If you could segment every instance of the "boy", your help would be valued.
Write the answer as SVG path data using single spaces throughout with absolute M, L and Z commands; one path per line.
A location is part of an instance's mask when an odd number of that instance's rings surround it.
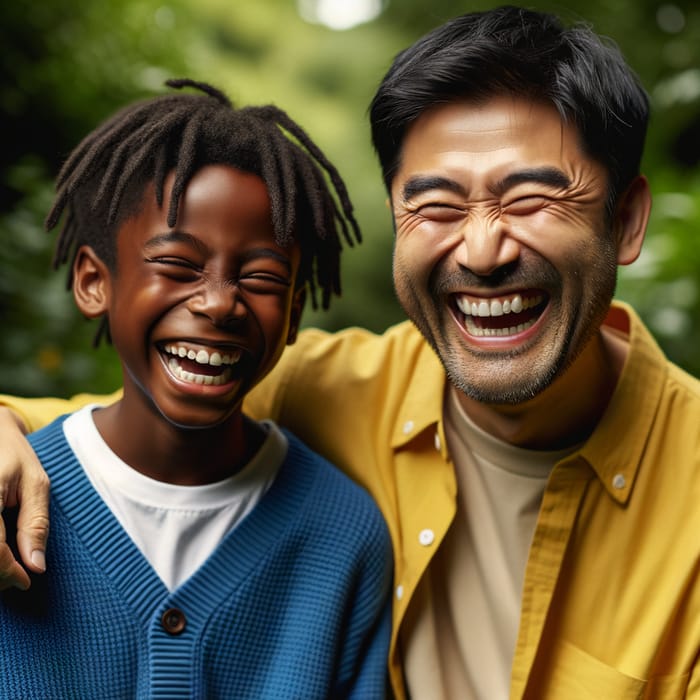
M 369 496 L 293 437 L 270 423 L 255 423 L 240 411 L 244 395 L 272 369 L 286 345 L 295 340 L 307 288 L 315 304 L 319 287 L 324 308 L 339 290 L 339 229 L 350 245 L 359 234 L 342 180 L 312 141 L 287 115 L 273 106 L 237 109 L 212 86 L 182 80 L 167 82 L 172 88 L 196 87 L 205 95 L 171 94 L 131 105 L 104 123 L 75 149 L 58 177 L 57 197 L 46 223 L 50 230 L 67 213 L 56 251 L 55 266 L 71 261 L 69 280 L 78 309 L 88 318 L 102 319 L 98 334 L 110 339 L 119 354 L 124 376 L 123 399 L 108 407 L 89 406 L 37 432 L 30 438 L 53 484 L 49 562 L 51 573 L 23 594 L 7 591 L 0 598 L 0 697 L 383 698 L 389 629 L 390 547 L 385 525 Z M 343 211 L 338 209 L 319 166 L 330 176 Z

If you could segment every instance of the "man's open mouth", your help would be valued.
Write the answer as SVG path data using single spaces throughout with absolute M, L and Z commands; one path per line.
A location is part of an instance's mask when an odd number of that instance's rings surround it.
M 174 376 L 183 381 L 198 384 L 219 386 L 227 383 L 232 380 L 233 368 L 240 359 L 242 354 L 240 350 L 229 350 L 224 352 L 193 347 L 185 343 L 170 343 L 161 347 L 161 351 L 166 358 L 167 365 Z
M 498 297 L 475 297 L 464 294 L 453 295 L 456 308 L 461 314 L 464 327 L 470 335 L 477 337 L 504 337 L 518 334 L 530 328 L 542 314 L 547 305 L 549 297 L 544 291 L 532 290 L 533 291 Z

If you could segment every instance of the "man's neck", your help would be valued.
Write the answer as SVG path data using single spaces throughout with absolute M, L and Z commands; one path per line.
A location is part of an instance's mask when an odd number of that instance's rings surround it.
M 511 444 L 531 449 L 546 450 L 562 449 L 585 441 L 594 430 L 608 405 L 623 369 L 628 350 L 628 343 L 614 332 L 604 328 L 591 341 L 574 363 L 546 389 L 529 401 L 515 405 L 490 405 L 477 402 L 459 392 L 459 401 L 471 419 L 481 428 L 494 436 Z

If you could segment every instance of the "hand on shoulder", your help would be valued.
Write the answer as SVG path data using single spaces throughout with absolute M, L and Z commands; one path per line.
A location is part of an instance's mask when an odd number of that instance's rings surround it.
M 45 550 L 48 533 L 48 522 L 49 479 L 24 436 L 25 429 L 21 421 L 6 407 L 0 407 L 0 495 L 0 514 L 6 509 L 21 506 L 17 521 L 17 546 L 21 560 L 27 569 L 39 574 L 45 570 Z M 13 586 L 25 590 L 30 586 L 29 576 L 15 556 L 10 544 L 6 540 L 5 522 L 0 518 L 0 591 Z

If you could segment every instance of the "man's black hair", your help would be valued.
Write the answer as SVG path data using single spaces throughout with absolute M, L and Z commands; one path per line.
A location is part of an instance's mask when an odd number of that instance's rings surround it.
M 582 150 L 606 167 L 609 175 L 608 212 L 639 171 L 649 115 L 649 99 L 638 79 L 614 44 L 598 36 L 586 24 L 578 23 L 567 28 L 553 15 L 512 6 L 503 6 L 496 9 L 462 15 L 433 30 L 407 49 L 398 54 L 375 94 L 369 110 L 373 143 L 380 161 L 387 191 L 400 164 L 401 150 L 408 128 L 430 107 L 462 99 L 481 101 L 497 95 L 509 94 L 548 102 L 556 108 L 564 121 L 575 125 L 580 135 Z
M 168 214 L 168 226 L 176 225 L 180 199 L 190 179 L 205 165 L 224 164 L 261 177 L 269 192 L 276 243 L 284 247 L 296 240 L 302 250 L 297 285 L 308 285 L 313 307 L 317 307 L 316 290 L 320 287 L 322 308 L 328 308 L 332 295 L 340 295 L 340 256 L 343 238 L 350 246 L 362 239 L 344 183 L 338 172 L 304 130 L 283 111 L 274 105 L 252 106 L 236 109 L 224 94 L 210 85 L 186 79 L 169 80 L 165 84 L 173 88 L 192 87 L 205 94 L 171 93 L 135 103 L 124 108 L 96 128 L 71 153 L 57 177 L 57 196 L 45 222 L 47 230 L 53 229 L 66 209 L 65 221 L 56 245 L 53 268 L 71 262 L 67 286 L 72 285 L 72 265 L 79 246 L 89 244 L 112 271 L 116 264 L 116 234 L 121 224 L 138 212 L 146 187 L 153 181 L 159 207 L 163 205 L 164 178 L 172 171 L 176 172 Z M 95 342 L 107 329 L 103 322 Z M 330 178 L 336 198 L 327 184 Z

